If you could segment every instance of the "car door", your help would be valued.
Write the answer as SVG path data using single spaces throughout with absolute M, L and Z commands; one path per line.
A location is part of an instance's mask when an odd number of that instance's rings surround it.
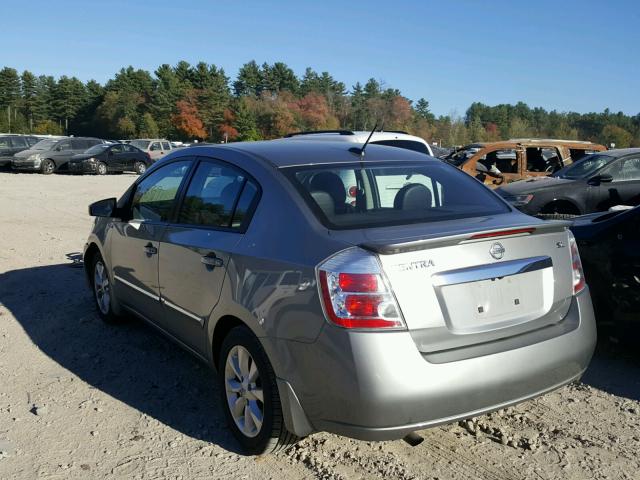
M 76 153 L 73 149 L 72 140 L 70 139 L 66 139 L 59 142 L 50 153 L 51 156 L 57 168 L 59 168 L 63 165 L 67 163 L 70 158 Z
M 231 253 L 242 237 L 248 217 L 247 212 L 251 210 L 258 193 L 257 183 L 241 170 L 223 162 L 210 159 L 201 159 L 194 171 L 175 221 L 165 229 L 160 245 L 159 272 L 163 306 L 162 327 L 192 348 L 205 356 L 208 347 L 203 331 L 211 314 L 219 299 Z
M 602 211 L 616 205 L 636 205 L 640 204 L 640 155 L 635 155 L 622 158 L 598 172 L 598 175 L 611 175 L 613 181 L 609 182 L 602 182 L 596 185 L 590 187 L 590 195 L 591 211 Z
M 123 145 L 119 144 L 115 144 L 109 149 L 107 153 L 107 164 L 110 171 L 123 171 L 126 162 L 125 158 Z
M 161 144 L 161 154 L 162 156 L 166 155 L 170 153 L 172 148 L 170 142 L 166 141 L 162 141 Z
M 122 146 L 123 152 L 121 156 L 122 170 L 127 171 L 134 171 L 134 165 L 137 159 L 138 150 L 133 147 L 129 145 L 123 144 Z
M 192 163 L 192 158 L 175 160 L 141 179 L 134 188 L 128 202 L 126 219 L 113 223 L 109 231 L 109 247 L 112 271 L 114 276 L 114 287 L 116 296 L 122 304 L 150 320 L 157 320 L 161 314 L 160 293 L 158 281 L 158 255 L 161 237 L 175 206 L 176 199 Z

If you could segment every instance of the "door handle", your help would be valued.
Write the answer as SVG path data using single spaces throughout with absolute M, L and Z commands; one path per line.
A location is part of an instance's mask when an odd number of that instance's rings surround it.
M 205 266 L 213 268 L 216 267 L 222 267 L 223 265 L 223 260 L 215 255 L 215 253 L 210 253 L 201 257 L 201 261 Z
M 157 254 L 158 252 L 157 248 L 155 247 L 150 243 L 148 243 L 144 248 L 145 253 L 150 256 L 153 255 Z

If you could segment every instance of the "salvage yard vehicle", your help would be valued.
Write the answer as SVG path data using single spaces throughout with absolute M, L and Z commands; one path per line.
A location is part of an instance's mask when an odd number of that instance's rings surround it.
M 10 166 L 11 164 L 12 157 L 17 153 L 27 149 L 39 142 L 37 137 L 30 135 L 6 134 L 0 134 L 0 168 Z
M 548 177 L 531 179 L 517 182 L 499 188 L 495 191 L 523 212 L 532 215 L 540 214 L 557 218 L 566 218 L 578 215 L 606 210 L 614 205 L 629 205 L 634 206 L 640 204 L 640 148 L 614 150 L 590 155 Z
M 411 150 L 428 155 L 433 156 L 433 152 L 431 146 L 423 138 L 411 135 L 403 131 L 376 131 L 372 133 L 368 131 L 334 130 L 317 130 L 291 133 L 285 136 L 286 139 L 292 140 L 311 141 L 315 142 L 319 141 L 340 142 L 357 143 L 364 144 L 370 134 L 371 134 L 370 144 L 376 144 L 389 146 Z
M 92 147 L 83 153 L 74 155 L 68 163 L 68 170 L 71 172 L 86 173 L 94 173 L 100 175 L 116 172 L 133 171 L 140 175 L 144 173 L 153 162 L 150 156 L 146 153 L 131 145 L 120 143 L 112 143 L 108 144 L 99 144 Z
M 51 174 L 57 171 L 66 171 L 68 168 L 67 162 L 75 155 L 83 152 L 95 145 L 105 143 L 101 139 L 89 137 L 66 137 L 59 139 L 46 139 L 41 141 L 34 145 L 29 149 L 15 154 L 12 160 L 12 168 L 15 170 L 21 170 L 38 171 L 46 175 Z
M 605 146 L 588 142 L 565 140 L 541 139 L 513 139 L 505 141 L 470 144 L 458 150 L 445 158 L 447 162 L 459 168 L 493 188 L 503 184 L 523 179 L 548 175 L 591 153 L 606 150 Z
M 585 273 L 591 290 L 598 326 L 606 327 L 617 338 L 623 340 L 628 339 L 635 344 L 640 328 L 640 205 L 631 209 L 611 211 L 586 215 L 575 218 L 571 229 L 574 234 L 581 253 Z
M 142 318 L 216 370 L 222 406 L 231 431 L 247 453 L 256 454 L 278 450 L 315 431 L 326 431 L 364 440 L 400 439 L 421 429 L 493 411 L 544 394 L 581 377 L 592 357 L 596 336 L 592 307 L 575 242 L 565 222 L 545 222 L 522 214 L 471 177 L 441 161 L 410 150 L 377 145 L 355 145 L 345 142 L 276 140 L 180 149 L 154 165 L 118 200 L 111 198 L 92 203 L 88 212 L 97 218 L 84 250 L 84 263 L 99 315 L 107 322 L 117 322 L 126 311 Z M 347 201 L 345 178 L 356 176 L 356 205 Z M 392 196 L 380 196 L 382 186 L 400 179 L 406 184 Z
M 171 142 L 165 139 L 137 139 L 129 141 L 128 143 L 148 154 L 153 161 L 157 160 L 170 153 L 175 147 L 172 146 Z

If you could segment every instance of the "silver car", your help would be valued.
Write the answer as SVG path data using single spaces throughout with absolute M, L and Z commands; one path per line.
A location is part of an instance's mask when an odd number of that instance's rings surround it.
M 592 357 L 596 336 L 592 306 L 575 242 L 565 223 L 541 221 L 520 213 L 472 177 L 444 163 L 408 150 L 369 144 L 364 157 L 351 143 L 273 141 L 183 148 L 153 165 L 120 199 L 106 199 L 90 205 L 90 214 L 97 217 L 83 256 L 100 317 L 114 323 L 126 312 L 139 316 L 217 370 L 221 403 L 233 433 L 248 454 L 278 450 L 313 432 L 326 431 L 365 440 L 400 439 L 418 430 L 496 410 L 548 392 L 581 377 Z

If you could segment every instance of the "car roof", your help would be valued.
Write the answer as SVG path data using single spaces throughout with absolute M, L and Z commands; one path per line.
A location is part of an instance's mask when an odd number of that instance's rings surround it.
M 594 147 L 601 148 L 605 148 L 603 145 L 587 141 L 555 139 L 516 138 L 516 139 L 503 140 L 492 142 L 478 142 L 467 145 L 462 148 L 482 148 L 490 146 L 493 147 L 511 147 L 519 145 L 530 146 L 542 146 L 555 145 L 566 146 L 570 148 L 589 148 Z
M 241 142 L 219 145 L 204 145 L 188 147 L 180 150 L 180 156 L 187 154 L 206 153 L 215 156 L 216 152 L 221 149 L 232 150 L 248 154 L 279 168 L 294 166 L 348 163 L 358 162 L 360 159 L 359 155 L 353 153 L 354 146 L 344 142 L 314 141 L 294 142 L 283 139 L 275 140 L 251 142 Z M 364 162 L 397 161 L 440 162 L 436 159 L 421 153 L 401 148 L 371 144 L 366 147 Z
M 371 133 L 371 131 L 362 131 L 336 130 L 334 131 L 319 131 L 297 132 L 286 135 L 285 138 L 289 140 L 320 141 L 332 141 L 358 143 L 364 143 Z M 370 141 L 393 140 L 411 140 L 426 144 L 427 143 L 423 138 L 411 135 L 403 131 L 374 131 Z
M 640 148 L 627 148 L 625 149 L 614 149 L 601 152 L 597 152 L 600 154 L 617 158 L 628 155 L 633 154 L 640 154 Z

